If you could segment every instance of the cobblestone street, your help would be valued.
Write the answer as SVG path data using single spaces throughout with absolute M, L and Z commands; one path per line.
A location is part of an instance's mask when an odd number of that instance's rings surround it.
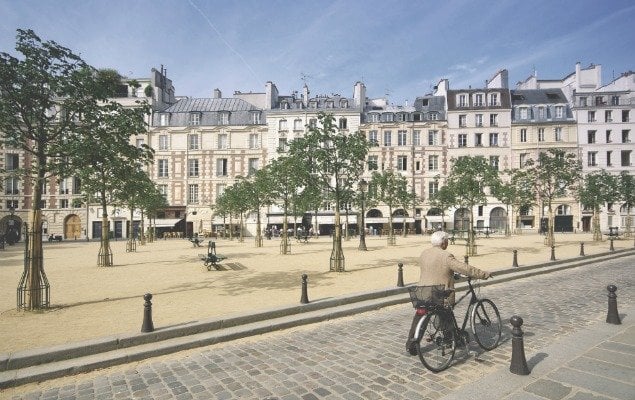
M 16 399 L 231 399 L 438 399 L 509 363 L 511 352 L 511 326 L 508 321 L 511 316 L 518 315 L 525 319 L 523 324 L 525 353 L 529 359 L 557 339 L 606 319 L 607 307 L 607 284 L 617 284 L 618 309 L 633 305 L 633 264 L 635 257 L 625 257 L 615 260 L 503 283 L 483 288 L 480 295 L 491 299 L 498 305 L 503 321 L 503 343 L 493 351 L 482 354 L 473 342 L 470 346 L 471 355 L 458 349 L 456 362 L 445 372 L 434 374 L 424 368 L 418 358 L 407 355 L 404 345 L 413 310 L 409 303 L 355 316 L 175 354 L 130 365 L 103 370 L 44 383 L 40 390 L 20 394 L 16 391 L 0 395 Z M 460 324 L 465 309 L 459 306 L 456 313 Z

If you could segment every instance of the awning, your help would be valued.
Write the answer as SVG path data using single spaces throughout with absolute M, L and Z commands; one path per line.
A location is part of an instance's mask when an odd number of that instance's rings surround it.
M 179 222 L 183 220 L 179 218 L 175 218 L 177 219 L 157 219 L 152 221 L 152 225 L 157 227 L 173 227 Z

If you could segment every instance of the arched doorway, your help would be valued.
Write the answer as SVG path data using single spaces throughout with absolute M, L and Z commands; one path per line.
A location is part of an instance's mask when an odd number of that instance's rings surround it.
M 489 225 L 491 231 L 505 232 L 507 225 L 507 213 L 505 209 L 501 207 L 497 207 L 491 210 L 490 216 L 490 220 Z
M 0 235 L 4 235 L 4 239 L 7 244 L 12 245 L 20 241 L 22 236 L 21 232 L 22 226 L 22 221 L 20 217 L 13 215 L 9 215 L 0 219 Z
M 455 211 L 454 216 L 454 230 L 462 230 L 466 231 L 469 230 L 469 210 L 466 208 L 460 208 Z
M 406 210 L 400 208 L 393 211 L 392 218 L 393 216 L 393 229 L 396 230 L 401 230 L 405 228 L 406 228 L 406 219 L 409 216 Z M 399 231 L 395 233 L 400 235 L 403 231 Z
M 75 214 L 70 214 L 72 215 L 67 216 L 64 223 L 64 239 L 75 239 L 81 236 L 82 234 L 81 220 L 79 216 Z
M 373 235 L 381 234 L 383 227 L 383 215 L 381 211 L 377 209 L 370 209 L 366 214 L 365 220 L 365 224 L 370 234 Z
M 555 211 L 554 224 L 554 232 L 573 232 L 573 216 L 571 213 L 571 206 L 566 204 L 562 204 L 557 207 Z

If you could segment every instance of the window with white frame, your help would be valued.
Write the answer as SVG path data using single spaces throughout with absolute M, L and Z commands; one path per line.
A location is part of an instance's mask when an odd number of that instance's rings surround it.
M 466 147 L 467 145 L 467 134 L 458 134 L 458 147 Z
M 478 107 L 480 107 L 484 105 L 484 96 L 482 93 L 478 93 L 474 95 L 474 105 Z
M 370 122 L 380 122 L 380 115 L 376 113 L 371 113 L 370 115 L 369 113 L 369 118 Z
M 615 106 L 620 104 L 619 97 L 619 95 L 614 95 L 612 96 L 611 97 L 611 105 Z
M 459 94 L 458 97 L 458 106 L 461 107 L 467 107 L 467 96 L 464 94 Z
M 7 153 L 5 157 L 5 167 L 6 171 L 14 171 L 18 169 L 19 169 L 19 155 L 15 153 Z
M 258 171 L 259 167 L 259 159 L 257 158 L 249 158 L 248 163 L 248 175 L 251 175 Z
M 556 118 L 563 118 L 564 116 L 564 106 L 556 106 L 555 109 Z
M 168 160 L 166 159 L 159 159 L 158 162 L 158 177 L 161 178 L 165 178 L 169 177 Z
M 594 122 L 596 121 L 595 112 L 596 111 L 588 111 L 588 121 L 586 122 Z
M 498 126 L 498 123 L 497 114 L 490 114 L 490 126 Z
M 605 110 L 605 122 L 611 122 L 613 121 L 612 114 L 612 110 Z
M 622 150 L 621 153 L 621 166 L 631 166 L 631 150 Z
M 196 134 L 192 134 L 188 135 L 188 146 L 190 150 L 198 150 L 199 148 L 199 136 Z
M 221 112 L 219 116 L 219 124 L 222 125 L 229 125 L 230 117 L 230 113 L 228 112 Z
M 562 127 L 555 127 L 554 130 L 554 140 L 558 142 L 563 140 L 562 137 Z
M 59 208 L 64 209 L 69 208 L 69 200 L 67 199 L 62 199 L 60 200 L 59 201 Z
M 251 149 L 255 149 L 259 148 L 259 134 L 255 133 L 253 133 L 249 135 L 249 148 Z
M 498 170 L 499 170 L 499 161 L 500 157 L 498 156 L 490 156 L 489 158 L 490 166 L 495 169 Z
M 612 165 L 611 155 L 612 157 L 612 151 L 607 151 L 606 154 L 606 163 L 607 167 L 613 166 Z
M 525 167 L 527 163 L 529 158 L 529 154 L 527 153 L 521 153 L 519 156 L 519 167 L 521 168 Z
M 376 130 L 372 130 L 368 132 L 368 140 L 371 146 L 376 146 L 379 144 L 378 137 L 378 131 Z
M 19 194 L 19 181 L 17 177 L 7 177 L 5 180 L 5 194 L 8 195 L 15 195 Z
M 225 191 L 226 187 L 226 184 L 220 183 L 218 184 L 216 184 L 216 196 L 219 197 L 223 195 Z
M 339 129 L 348 129 L 347 124 L 347 119 L 342 117 L 342 118 L 339 119 L 338 124 Z
M 499 145 L 499 137 L 498 133 L 489 133 L 489 144 L 491 147 L 495 147 Z
M 538 128 L 537 137 L 537 141 L 540 142 L 544 142 L 545 140 L 545 129 L 543 128 Z
M 156 186 L 160 194 L 161 195 L 166 199 L 167 199 L 168 193 L 168 185 L 166 184 L 161 184 Z
M 480 127 L 484 126 L 483 125 L 483 114 L 476 114 L 475 117 L 475 126 Z
M 159 145 L 158 143 L 159 150 L 167 150 L 168 148 L 168 135 L 159 135 Z
M 591 144 L 596 143 L 596 131 L 594 130 L 588 130 L 587 133 L 587 143 Z
M 611 136 L 612 132 L 609 128 L 609 130 L 606 130 L 605 134 L 606 138 L 606 143 L 612 143 L 612 139 Z
M 201 121 L 201 114 L 199 113 L 190 113 L 189 116 L 189 125 L 200 125 Z
M 580 97 L 579 100 L 579 105 L 582 107 L 586 107 L 587 105 L 587 97 Z
M 288 142 L 286 137 L 283 137 L 278 139 L 278 152 L 286 152 L 288 149 Z
M 421 144 L 421 131 L 417 130 L 414 130 L 413 132 L 413 136 L 412 141 L 414 146 L 420 146 Z
M 316 118 L 312 118 L 310 119 L 309 120 L 309 128 L 316 128 L 317 126 L 317 120 Z
M 383 114 L 385 115 L 385 121 L 388 122 L 393 122 L 394 120 L 394 114 L 390 113 Z
M 407 144 L 407 131 L 405 130 L 398 130 L 397 135 L 398 133 L 398 146 L 406 146 Z
M 428 145 L 432 146 L 436 146 L 439 145 L 439 135 L 437 130 L 429 130 L 428 133 Z
M 217 147 L 219 149 L 227 149 L 228 147 L 228 135 L 224 133 L 220 133 L 222 134 L 218 134 L 218 138 Z
M 253 124 L 260 124 L 261 122 L 261 116 L 260 112 L 252 112 L 251 116 L 251 120 Z
M 459 116 L 459 127 L 466 127 L 467 125 L 467 115 L 463 114 L 462 114 L 460 115 Z
M 191 177 L 198 177 L 199 175 L 199 160 L 197 159 L 189 159 L 188 162 L 188 176 Z
M 482 133 L 475 133 L 475 145 L 476 147 L 480 147 L 483 146 L 482 137 Z
M 402 171 L 407 171 L 407 156 L 402 155 L 397 157 L 397 170 Z
M 438 181 L 430 181 L 428 184 L 428 191 L 429 197 L 431 197 L 437 194 L 439 190 L 439 185 Z
M 597 166 L 597 152 L 588 152 L 587 155 L 588 162 L 588 166 Z
M 69 192 L 68 183 L 66 179 L 62 179 L 59 183 L 59 194 L 69 194 Z
M 630 130 L 628 129 L 624 130 L 622 130 L 622 143 L 629 143 L 631 142 L 630 137 Z
M 287 121 L 283 119 L 279 121 L 279 130 L 282 131 L 286 131 L 287 129 Z
M 303 130 L 303 124 L 301 119 L 295 119 L 294 122 L 294 128 L 292 128 L 296 131 L 300 131 Z
M 197 184 L 191 184 L 189 185 L 188 196 L 188 203 L 191 204 L 197 204 L 199 201 L 199 185 Z
M 437 171 L 439 166 L 439 156 L 437 155 L 432 155 L 428 156 L 428 170 L 431 171 Z
M 168 126 L 169 124 L 170 118 L 170 114 L 166 113 L 162 113 L 159 117 L 159 125 L 162 126 Z
M 373 171 L 378 170 L 378 156 L 376 155 L 372 155 L 368 157 L 368 163 L 367 161 L 369 171 Z
M 521 128 L 520 131 L 520 139 L 519 137 L 520 142 L 524 143 L 527 142 L 527 129 L 525 128 Z
M 387 147 L 392 146 L 392 142 L 391 140 L 392 138 L 391 131 L 388 130 L 383 132 L 384 140 L 384 146 Z
M 491 93 L 489 97 L 490 100 L 489 103 L 490 106 L 499 106 L 498 93 Z
M 219 158 L 221 159 L 217 159 L 216 166 L 216 176 L 227 176 L 228 174 L 228 160 L 225 158 Z
M 541 121 L 542 120 L 546 119 L 545 112 L 545 107 L 541 107 L 543 106 L 539 107 L 538 108 L 538 117 Z
M 520 119 L 528 119 L 528 109 L 525 107 L 521 107 L 520 110 Z

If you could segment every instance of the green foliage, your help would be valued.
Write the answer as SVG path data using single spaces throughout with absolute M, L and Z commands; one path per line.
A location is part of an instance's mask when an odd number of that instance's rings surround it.
M 408 190 L 407 181 L 405 177 L 398 173 L 396 173 L 392 170 L 385 170 L 381 173 L 373 172 L 370 184 L 373 189 L 369 192 L 372 193 L 371 199 L 385 204 L 389 209 L 389 236 L 393 235 L 392 223 L 393 219 L 393 209 L 408 203 L 411 198 L 411 194 Z
M 615 200 L 615 189 L 620 186 L 618 179 L 615 175 L 611 174 L 604 170 L 590 172 L 584 178 L 583 183 L 577 191 L 577 198 L 584 207 L 595 210 L 599 210 L 603 207 L 605 203 Z

